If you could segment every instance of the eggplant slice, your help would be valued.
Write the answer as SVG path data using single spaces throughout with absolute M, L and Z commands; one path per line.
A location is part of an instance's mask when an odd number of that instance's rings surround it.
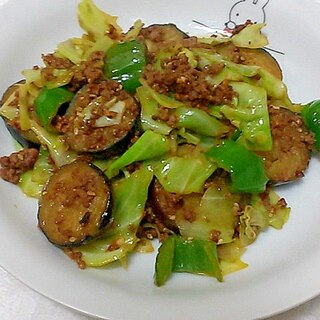
M 107 80 L 94 84 L 89 84 L 78 91 L 65 116 L 63 116 L 64 128 L 64 137 L 67 144 L 74 150 L 81 153 L 89 152 L 94 153 L 100 153 L 109 149 L 119 142 L 124 140 L 134 129 L 135 124 L 139 114 L 139 107 L 133 97 L 123 90 L 121 84 L 111 80 Z
M 268 71 L 278 79 L 282 80 L 282 71 L 276 59 L 268 52 L 264 49 L 260 49 L 238 48 L 232 44 L 228 43 L 226 44 L 221 44 L 216 47 L 217 52 L 225 57 L 230 60 L 237 60 L 234 62 L 241 63 L 247 65 L 253 65 L 261 67 Z
M 2 115 L 2 117 L 8 130 L 11 135 L 22 147 L 29 148 L 39 148 L 40 143 L 34 132 L 31 130 L 24 130 L 26 131 L 21 130 L 18 117 L 11 120 Z M 19 85 L 25 81 L 21 81 L 16 83 L 15 83 L 8 87 L 4 93 L 1 99 L 0 106 L 3 106 L 14 94 L 16 97 L 12 102 L 12 108 L 19 109 L 18 95 Z
M 76 161 L 62 167 L 51 176 L 43 192 L 39 203 L 38 220 L 39 226 L 50 242 L 60 247 L 76 246 L 95 237 L 100 235 L 104 228 L 110 220 L 111 214 L 111 192 L 104 173 L 99 169 L 90 163 L 83 161 Z
M 179 43 L 184 39 L 188 38 L 189 36 L 178 28 L 175 24 L 170 23 L 168 24 L 154 24 L 144 28 L 140 31 L 140 36 L 142 36 L 147 47 L 149 53 L 157 53 L 160 51 Z
M 151 207 L 156 217 L 169 229 L 179 234 L 179 230 L 174 220 L 175 215 L 177 211 L 182 209 L 183 205 L 183 196 L 165 191 L 159 181 L 155 177 L 151 185 L 150 192 L 150 196 L 151 202 L 150 200 Z
M 269 107 L 270 124 L 273 143 L 272 150 L 265 152 L 257 152 L 263 159 L 268 178 L 274 183 L 292 181 L 303 177 L 305 171 L 308 166 L 314 144 L 314 135 L 307 130 L 300 115 L 283 108 Z
M 228 180 L 228 174 L 220 169 L 219 171 L 207 180 L 205 187 L 204 193 L 177 194 L 166 191 L 159 182 L 155 179 L 151 187 L 151 191 L 150 204 L 154 214 L 167 228 L 185 237 L 194 237 L 217 242 L 221 241 L 225 241 L 229 242 L 234 236 L 234 230 L 238 222 L 237 216 L 250 201 L 250 196 L 244 193 L 240 194 L 232 193 L 230 191 Z M 206 195 L 208 191 L 210 196 Z

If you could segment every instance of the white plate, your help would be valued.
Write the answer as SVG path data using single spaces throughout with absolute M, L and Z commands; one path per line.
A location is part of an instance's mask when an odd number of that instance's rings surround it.
M 251 265 L 245 270 L 227 277 L 222 284 L 210 278 L 182 274 L 176 275 L 162 288 L 154 287 L 153 280 L 154 255 L 143 254 L 130 257 L 127 271 L 116 265 L 106 268 L 81 270 L 59 250 L 47 242 L 37 227 L 36 212 L 38 203 L 26 198 L 15 186 L 0 181 L 0 264 L 18 278 L 35 290 L 61 303 L 86 313 L 114 320 L 127 319 L 134 320 L 155 319 L 248 319 L 264 317 L 283 311 L 303 302 L 320 293 L 320 231 L 320 201 L 318 195 L 320 176 L 319 159 L 313 159 L 303 181 L 279 190 L 292 208 L 291 218 L 282 231 L 269 230 L 260 236 L 257 242 L 249 248 L 244 258 Z M 40 54 L 52 52 L 56 44 L 72 36 L 82 35 L 76 19 L 77 0 L 62 0 L 48 1 L 0 0 L 0 92 L 4 91 L 10 84 L 21 79 L 20 71 L 40 63 Z M 291 98 L 297 102 L 306 102 L 320 97 L 319 82 L 320 61 L 319 57 L 320 47 L 319 19 L 320 3 L 316 0 L 292 0 L 283 1 L 269 0 L 264 9 L 270 43 L 269 47 L 286 53 L 275 55 L 281 64 Z M 139 17 L 148 24 L 155 23 L 175 22 L 183 30 L 198 33 L 205 31 L 194 20 L 204 23 L 213 28 L 221 29 L 228 20 L 230 11 L 237 0 L 147 0 L 120 0 L 116 1 L 96 0 L 98 6 L 119 17 L 122 27 L 127 28 Z M 241 0 L 234 9 L 244 18 L 263 20 L 262 7 L 267 0 Z M 12 141 L 1 123 L 0 134 L 0 155 L 13 151 Z

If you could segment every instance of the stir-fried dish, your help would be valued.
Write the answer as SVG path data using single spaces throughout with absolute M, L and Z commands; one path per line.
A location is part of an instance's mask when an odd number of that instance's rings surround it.
M 240 259 L 246 248 L 256 240 L 260 232 L 270 227 L 281 229 L 289 217 L 290 210 L 285 200 L 274 191 L 278 184 L 302 178 L 313 152 L 320 148 L 320 103 L 316 100 L 304 106 L 290 101 L 278 62 L 264 48 L 269 42 L 261 30 L 265 25 L 247 22 L 230 33 L 205 37 L 190 36 L 172 24 L 146 26 L 139 20 L 125 33 L 117 22 L 117 18 L 101 10 L 90 0 L 81 0 L 78 6 L 78 20 L 85 33 L 81 37 L 69 39 L 59 44 L 53 53 L 42 55 L 43 65 L 22 71 L 23 79 L 9 87 L 2 96 L 0 113 L 9 131 L 22 147 L 10 155 L 0 157 L 0 174 L 3 179 L 18 185 L 25 194 L 38 199 L 38 224 L 45 237 L 79 264 L 79 268 L 103 266 L 118 260 L 123 261 L 130 254 L 138 252 L 152 252 L 157 238 L 160 243 L 155 263 L 155 284 L 162 286 L 173 272 L 185 272 L 210 276 L 222 281 L 224 275 L 244 268 L 248 265 Z

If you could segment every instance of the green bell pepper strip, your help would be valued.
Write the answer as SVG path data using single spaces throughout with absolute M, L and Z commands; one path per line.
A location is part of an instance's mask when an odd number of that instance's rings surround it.
M 159 134 L 152 131 L 146 131 L 127 151 L 113 162 L 112 162 L 106 172 L 107 177 L 111 178 L 117 175 L 118 171 L 122 169 L 128 165 L 138 161 L 149 160 L 155 158 L 157 158 L 166 153 L 170 150 L 170 144 L 168 140 L 165 136 Z
M 314 133 L 315 137 L 315 146 L 318 151 L 320 150 L 320 100 L 316 100 L 306 105 L 302 106 L 301 115 L 308 129 Z
M 191 240 L 186 240 L 178 236 L 169 236 L 159 249 L 156 261 L 156 265 L 154 279 L 157 286 L 163 285 L 170 276 L 172 272 L 186 272 L 188 273 L 205 275 L 217 278 L 218 281 L 223 281 L 223 277 L 222 275 L 218 257 L 216 244 L 212 241 L 195 239 Z
M 219 281 L 223 281 L 223 279 L 220 268 L 219 263 L 216 243 L 212 241 L 196 239 L 190 240 L 185 240 L 180 237 L 176 237 L 175 254 L 174 253 L 173 270 L 175 272 L 186 272 L 196 274 L 203 274 L 209 276 L 216 277 Z
M 154 278 L 154 281 L 157 286 L 161 286 L 165 284 L 165 283 L 171 275 L 172 274 L 174 254 L 175 252 L 175 237 L 173 236 L 169 236 L 162 244 L 158 249 L 158 253 L 156 258 Z
M 108 79 L 112 79 L 121 83 L 122 83 L 124 89 L 130 93 L 134 93 L 137 87 L 141 85 L 139 79 L 146 64 L 146 60 L 145 45 L 135 40 L 131 40 L 116 44 L 109 49 L 106 53 L 104 61 L 105 62 L 104 71 L 104 76 Z
M 231 192 L 258 193 L 264 192 L 268 181 L 265 171 L 263 161 L 261 158 L 251 151 L 246 149 L 245 147 L 231 140 L 224 140 L 220 145 L 212 147 L 205 153 L 207 157 L 211 158 L 216 162 L 218 166 L 229 172 L 231 176 Z
M 57 114 L 58 111 L 62 104 L 70 102 L 74 98 L 74 94 L 64 87 L 50 88 L 43 87 L 34 102 L 36 109 L 36 113 L 40 120 L 42 124 L 46 129 L 50 129 L 50 125 L 52 120 Z

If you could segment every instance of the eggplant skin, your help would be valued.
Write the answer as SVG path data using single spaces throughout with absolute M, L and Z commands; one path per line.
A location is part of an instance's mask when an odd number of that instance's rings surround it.
M 154 213 L 157 217 L 168 229 L 172 230 L 177 233 L 179 233 L 179 230 L 173 218 L 178 210 L 181 210 L 183 207 L 183 196 L 167 192 L 164 189 L 158 180 L 155 177 L 151 185 L 150 192 L 150 201 L 151 207 Z
M 217 52 L 225 57 L 230 60 L 239 59 L 240 61 L 235 62 L 240 63 L 247 65 L 253 65 L 258 66 L 263 68 L 279 79 L 282 80 L 283 77 L 281 68 L 279 64 L 275 58 L 268 52 L 264 49 L 258 49 L 240 48 L 233 45 L 233 44 L 228 43 L 226 44 L 221 44 L 216 47 Z
M 156 53 L 180 42 L 184 39 L 189 38 L 189 36 L 178 28 L 175 24 L 170 23 L 166 24 L 153 24 L 146 27 L 141 30 L 140 35 L 143 39 L 144 43 L 145 43 L 149 53 Z
M 110 221 L 112 208 L 111 190 L 106 177 L 102 171 L 91 163 L 79 160 L 73 162 L 62 167 L 52 175 L 44 189 L 39 203 L 38 216 L 38 223 L 40 228 L 50 242 L 59 247 L 71 247 L 78 246 L 100 235 Z
M 34 148 L 39 149 L 40 145 L 39 141 L 35 135 L 32 130 L 23 131 L 16 127 L 9 124 L 6 118 L 2 117 L 5 123 L 7 129 L 11 135 L 22 147 L 27 148 Z
M 22 131 L 19 127 L 18 119 L 15 119 L 11 121 L 4 117 L 2 117 L 7 129 L 11 135 L 22 147 L 29 148 L 39 148 L 40 144 L 39 140 L 38 139 L 32 130 Z M 19 89 L 19 84 L 23 84 L 25 82 L 22 80 L 18 82 L 13 84 L 6 89 L 1 98 L 0 106 L 1 105 L 2 106 L 9 98 L 13 93 Z M 19 108 L 18 104 L 15 108 Z

